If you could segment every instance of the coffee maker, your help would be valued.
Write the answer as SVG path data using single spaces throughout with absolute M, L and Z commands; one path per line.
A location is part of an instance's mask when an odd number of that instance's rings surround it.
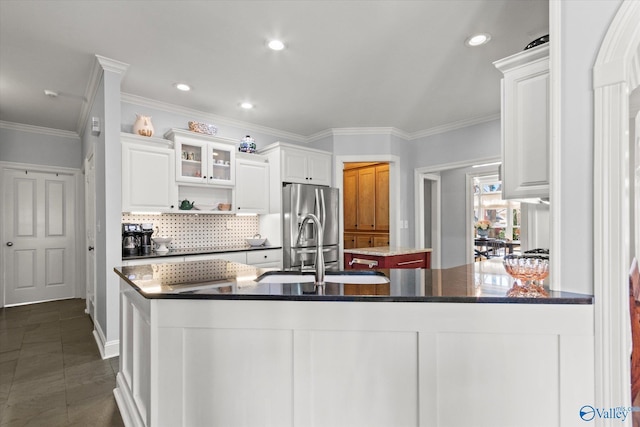
M 141 224 L 123 223 L 122 226 L 122 252 L 123 256 L 132 256 L 139 255 L 141 247 L 142 228 Z
M 151 237 L 154 231 L 152 223 L 145 223 L 141 225 L 140 240 L 140 253 L 144 255 L 149 255 L 152 251 L 152 242 Z

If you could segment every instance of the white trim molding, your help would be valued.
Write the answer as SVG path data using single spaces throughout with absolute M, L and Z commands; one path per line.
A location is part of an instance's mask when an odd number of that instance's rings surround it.
M 115 73 L 123 74 L 127 71 L 129 64 L 115 60 L 99 55 L 95 55 L 95 59 L 92 66 L 89 79 L 84 96 L 85 101 L 82 106 L 78 119 L 77 125 L 77 131 L 78 135 L 83 136 L 85 129 L 85 124 L 87 121 L 104 71 L 117 72 Z
M 27 132 L 59 137 L 70 139 L 72 143 L 80 142 L 80 138 L 78 133 L 73 131 L 69 131 L 37 126 L 5 121 L 0 121 L 0 128 L 13 130 L 23 132 Z
M 594 94 L 594 254 L 595 338 L 595 403 L 597 407 L 631 406 L 629 350 L 631 346 L 630 336 L 628 274 L 630 262 L 629 167 L 629 93 L 640 83 L 640 1 L 624 0 L 605 36 L 593 69 Z M 597 425 L 608 425 L 601 419 Z
M 193 117 L 200 117 L 204 120 L 208 120 L 219 125 L 223 125 L 232 126 L 245 129 L 249 132 L 254 132 L 261 133 L 297 142 L 308 142 L 308 138 L 304 136 L 290 132 L 284 131 L 269 127 L 250 123 L 217 115 L 210 113 L 155 100 L 127 93 L 121 93 L 121 102 L 151 108 L 175 114 Z

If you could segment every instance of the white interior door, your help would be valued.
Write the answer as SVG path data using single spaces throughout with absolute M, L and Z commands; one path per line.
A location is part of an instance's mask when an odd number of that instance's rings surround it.
M 92 318 L 95 319 L 95 296 L 96 292 L 95 259 L 95 231 L 96 227 L 95 208 L 95 166 L 93 152 L 85 161 L 85 221 L 86 245 L 87 249 L 86 254 L 86 305 L 87 311 Z
M 75 199 L 74 176 L 70 174 L 44 172 L 27 170 L 5 169 L 3 180 L 4 185 L 3 198 L 5 246 L 3 245 L 5 273 L 5 305 L 13 305 L 59 299 L 75 297 L 75 232 L 74 225 Z

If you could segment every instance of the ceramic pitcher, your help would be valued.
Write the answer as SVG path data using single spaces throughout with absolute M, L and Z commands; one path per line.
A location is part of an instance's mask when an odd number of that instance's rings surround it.
M 153 126 L 151 122 L 151 117 L 138 114 L 136 114 L 136 120 L 133 126 L 133 133 L 144 136 L 149 137 L 153 136 L 154 130 Z

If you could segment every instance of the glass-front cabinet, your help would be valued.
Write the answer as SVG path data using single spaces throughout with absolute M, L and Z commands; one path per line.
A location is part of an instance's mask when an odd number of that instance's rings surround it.
M 176 156 L 176 181 L 185 183 L 221 186 L 235 186 L 235 157 L 236 141 L 231 139 L 199 134 L 187 130 L 172 129 L 164 136 L 174 141 Z

